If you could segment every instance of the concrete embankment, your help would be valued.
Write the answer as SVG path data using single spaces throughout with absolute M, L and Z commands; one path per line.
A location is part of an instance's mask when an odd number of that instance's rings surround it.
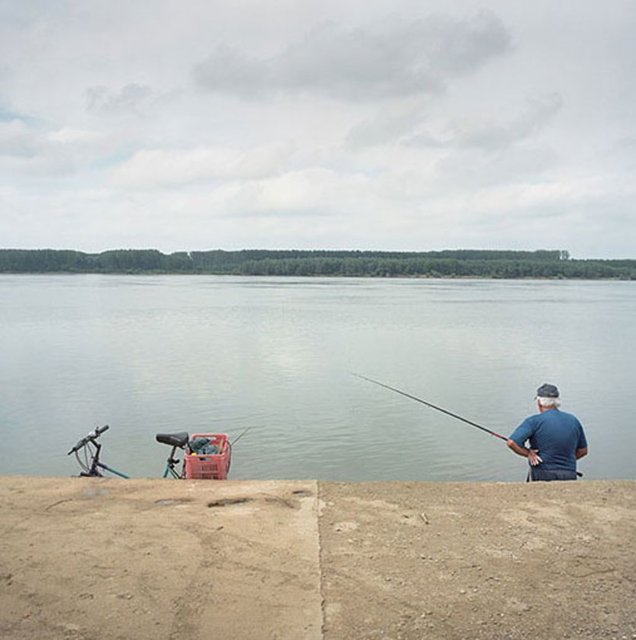
M 4 477 L 0 479 L 0 637 L 5 640 L 48 639 L 152 640 L 216 638 L 298 640 L 509 638 L 636 638 L 636 481 L 514 484 L 368 483 L 334 483 L 311 481 L 167 481 Z

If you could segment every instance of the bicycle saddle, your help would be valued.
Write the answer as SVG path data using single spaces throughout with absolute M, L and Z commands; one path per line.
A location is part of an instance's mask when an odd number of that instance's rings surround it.
M 190 435 L 186 432 L 179 432 L 177 433 L 162 433 L 156 434 L 156 438 L 157 442 L 165 444 L 171 446 L 183 448 L 187 443 Z

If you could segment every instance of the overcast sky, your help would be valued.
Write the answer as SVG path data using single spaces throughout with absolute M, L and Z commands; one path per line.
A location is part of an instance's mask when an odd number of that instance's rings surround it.
M 531 249 L 561 247 L 576 257 L 636 257 L 636 7 L 634 0 L 485 0 L 481 2 L 443 0 L 0 0 L 0 247 L 96 250 L 152 247 L 165 251 L 205 249 L 276 248 L 431 250 L 450 248 Z

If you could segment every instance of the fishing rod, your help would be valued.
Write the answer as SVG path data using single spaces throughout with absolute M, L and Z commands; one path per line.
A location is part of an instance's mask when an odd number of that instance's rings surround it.
M 253 426 L 249 426 L 243 431 L 230 443 L 232 447 L 243 435 L 245 435 L 252 427 Z
M 418 402 L 452 417 L 479 429 L 493 436 L 501 439 L 507 442 L 508 438 L 485 427 L 452 412 L 421 399 L 415 396 L 383 383 L 360 374 L 352 373 L 354 376 L 380 386 Z

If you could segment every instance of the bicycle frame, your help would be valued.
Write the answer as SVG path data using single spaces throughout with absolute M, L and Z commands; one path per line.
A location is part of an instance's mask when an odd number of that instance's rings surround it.
M 82 470 L 79 477 L 102 477 L 105 475 L 100 471 L 102 470 L 128 480 L 130 476 L 107 465 L 99 460 L 101 445 L 93 440 L 91 440 L 80 449 L 75 451 L 75 456 Z M 79 454 L 80 450 L 84 451 L 85 460 L 81 460 Z M 88 461 L 88 451 L 91 456 L 90 465 Z
M 181 461 L 173 457 L 176 451 L 176 447 L 173 447 L 170 455 L 166 463 L 166 466 L 162 477 L 166 479 L 169 475 L 175 479 L 179 479 L 183 478 L 183 472 L 179 473 L 175 467 Z
M 166 444 L 172 447 L 164 469 L 163 478 L 170 476 L 176 479 L 184 479 L 185 473 L 184 467 L 179 473 L 176 467 L 181 461 L 175 457 L 177 449 L 184 450 L 188 442 L 189 436 L 188 432 L 180 432 L 167 434 L 164 433 L 156 434 L 156 441 L 163 444 Z

